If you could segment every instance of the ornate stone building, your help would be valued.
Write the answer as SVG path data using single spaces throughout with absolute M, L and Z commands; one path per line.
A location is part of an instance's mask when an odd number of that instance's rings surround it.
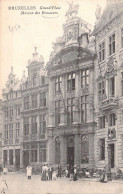
M 3 165 L 7 165 L 11 168 L 16 168 L 16 169 L 20 167 L 20 147 L 21 143 L 20 134 L 22 126 L 21 123 L 21 110 L 22 106 L 21 95 L 21 89 L 20 85 L 21 83 L 16 77 L 13 72 L 13 68 L 11 68 L 11 72 L 9 75 L 8 80 L 6 84 L 6 88 L 4 90 L 3 88 L 2 98 L 3 96 L 2 103 L 2 115 L 3 121 L 2 140 L 2 163 Z
M 112 168 L 116 167 L 123 168 L 123 1 L 119 0 L 107 0 L 107 5 L 101 17 L 100 16 L 99 6 L 97 11 L 98 15 L 96 25 L 93 34 L 95 36 L 96 48 L 98 58 L 96 62 L 95 69 L 95 79 L 96 77 L 95 84 L 96 88 L 95 89 L 95 115 L 96 115 L 95 119 L 97 123 L 97 127 L 95 139 L 96 140 L 95 149 L 95 155 L 96 163 L 95 163 L 98 168 L 102 168 L 108 164 Z
M 28 78 L 24 75 L 22 79 L 22 88 L 21 92 L 22 98 L 22 110 L 21 114 L 22 122 L 22 130 L 21 135 L 22 133 L 21 150 L 21 168 L 26 167 L 29 163 L 29 161 L 33 165 L 37 164 L 41 164 L 42 162 L 46 162 L 47 139 L 46 132 L 46 116 L 48 112 L 47 105 L 48 84 L 47 79 L 44 74 L 45 70 L 44 61 L 42 55 L 38 56 L 37 48 L 35 48 L 35 52 L 33 53 L 33 57 L 32 59 L 28 61 Z
M 66 15 L 67 17 L 66 23 L 64 25 L 64 32 L 63 37 L 59 37 L 54 45 L 54 49 L 47 64 L 47 68 L 49 80 L 49 121 L 47 130 L 48 140 L 48 157 L 47 159 L 48 163 L 59 163 L 59 161 L 62 165 L 69 164 L 75 164 L 82 167 L 93 166 L 95 162 L 94 157 L 94 145 L 95 137 L 94 139 L 95 129 L 96 126 L 94 120 L 94 59 L 95 61 L 94 39 L 90 35 L 90 25 L 78 17 L 76 16 L 78 7 L 77 5 L 71 5 Z

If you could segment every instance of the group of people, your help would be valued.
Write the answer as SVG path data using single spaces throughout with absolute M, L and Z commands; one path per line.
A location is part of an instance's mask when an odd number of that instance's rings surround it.
M 77 175 L 77 169 L 75 164 L 75 166 L 71 165 L 68 164 L 67 166 L 66 173 L 66 177 L 71 179 L 69 180 L 72 181 L 73 180 L 74 181 L 78 180 Z
M 57 170 L 52 166 L 50 164 L 49 168 L 47 164 L 43 164 L 41 172 L 41 180 L 44 181 L 51 180 L 55 180 L 58 178 L 56 177 L 61 177 L 62 171 L 62 169 L 60 165 L 58 165 Z M 32 168 L 30 164 L 29 164 L 26 169 L 27 171 L 27 175 L 28 179 L 31 179 L 32 172 Z

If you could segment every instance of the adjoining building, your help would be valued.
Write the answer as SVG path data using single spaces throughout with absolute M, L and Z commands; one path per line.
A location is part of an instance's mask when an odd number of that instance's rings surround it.
M 119 0 L 107 0 L 107 5 L 101 17 L 99 15 L 93 34 L 95 37 L 96 46 L 96 50 L 98 58 L 97 62 L 95 66 L 95 119 L 97 123 L 97 127 L 95 139 L 96 143 L 95 148 L 95 157 L 96 161 L 95 165 L 99 168 L 102 168 L 108 164 L 112 168 L 116 167 L 123 169 L 123 1 Z
M 28 78 L 24 77 L 23 80 L 21 93 L 22 97 L 22 110 L 21 114 L 22 122 L 22 132 L 21 151 L 22 153 L 21 158 L 22 162 L 21 164 L 21 168 L 26 167 L 31 162 L 33 166 L 46 162 L 47 139 L 46 130 L 46 118 L 48 111 L 48 81 L 45 75 L 45 69 L 43 57 L 38 55 L 37 48 L 35 48 L 35 52 L 33 53 L 33 57 L 32 59 L 28 61 Z
M 6 88 L 2 90 L 2 118 L 3 122 L 2 139 L 2 148 L 1 146 L 2 152 L 2 164 L 5 165 L 9 166 L 9 168 L 16 169 L 20 168 L 20 148 L 21 142 L 20 135 L 22 126 L 21 123 L 21 110 L 22 106 L 21 91 L 21 86 L 20 88 L 21 81 L 19 81 L 16 77 L 13 72 L 13 68 L 11 68 L 11 72 L 9 75 L 8 80 L 6 84 Z

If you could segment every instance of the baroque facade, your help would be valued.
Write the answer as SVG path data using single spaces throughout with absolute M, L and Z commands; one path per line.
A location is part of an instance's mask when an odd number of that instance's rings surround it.
M 30 163 L 34 166 L 40 165 L 45 162 L 49 164 L 73 165 L 74 164 L 81 168 L 96 166 L 94 167 L 102 168 L 108 164 L 112 167 L 123 168 L 123 129 L 122 131 L 123 123 L 123 101 L 122 103 L 123 90 L 123 3 L 119 0 L 107 0 L 107 5 L 102 15 L 100 17 L 100 7 L 98 6 L 96 13 L 97 22 L 92 33 L 92 26 L 77 16 L 78 6 L 71 4 L 66 14 L 67 19 L 63 27 L 63 36 L 58 38 L 54 44 L 48 63 L 44 66 L 44 61 L 42 56 L 38 54 L 36 47 L 32 59 L 28 61 L 28 76 L 26 77 L 24 72 L 21 80 L 18 80 L 14 74 L 12 68 L 7 82 L 6 87 L 3 91 L 2 107 L 3 119 L 2 142 L 2 164 L 7 165 L 15 169 L 24 168 Z
M 95 36 L 96 48 L 98 59 L 95 64 L 95 87 L 96 85 L 95 92 L 96 90 L 95 97 L 95 119 L 97 126 L 95 137 L 96 141 L 95 148 L 95 159 L 96 159 L 95 163 L 98 168 L 102 168 L 108 164 L 111 168 L 117 167 L 115 168 L 123 168 L 123 121 L 122 123 L 123 117 L 123 81 L 122 83 L 123 77 L 123 1 L 113 1 L 109 0 L 105 9 L 102 15 L 98 20 L 95 27 L 93 34 Z

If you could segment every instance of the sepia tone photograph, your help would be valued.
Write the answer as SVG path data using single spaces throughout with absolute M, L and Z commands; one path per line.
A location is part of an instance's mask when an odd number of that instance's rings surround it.
M 3 194 L 123 194 L 123 0 L 30 0 L 0 0 L 0 110 L 0 193 Z

